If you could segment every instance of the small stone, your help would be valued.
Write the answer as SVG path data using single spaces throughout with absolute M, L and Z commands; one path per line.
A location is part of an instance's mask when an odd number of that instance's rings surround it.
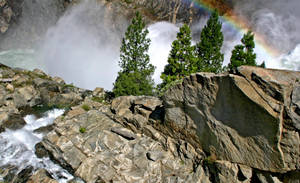
M 81 108 L 75 108 L 72 110 L 68 112 L 67 116 L 70 118 L 72 118 L 79 115 L 86 113 L 86 111 L 80 107 Z
M 40 169 L 37 171 L 31 176 L 27 182 L 28 183 L 42 183 L 40 182 L 47 183 L 57 183 L 57 181 L 53 179 L 52 178 L 48 171 L 44 169 Z
M 163 153 L 159 151 L 149 151 L 151 152 L 147 152 L 146 155 L 147 158 L 152 161 L 156 161 L 163 158 Z
M 0 0 L 0 7 L 4 7 L 6 4 L 6 0 Z
M 53 81 L 57 82 L 59 84 L 65 84 L 65 82 L 62 78 L 55 76 L 54 78 L 53 76 Z
M 134 140 L 136 137 L 136 135 L 131 131 L 125 128 L 112 128 L 111 131 L 119 135 L 128 140 Z
M 46 75 L 42 70 L 38 69 L 34 69 L 33 72 L 39 75 L 45 76 Z
M 10 91 L 11 92 L 15 91 L 14 90 L 14 86 L 11 84 L 7 84 L 6 89 Z
M 104 97 L 104 95 L 105 93 L 103 88 L 97 87 L 93 90 L 93 96 Z

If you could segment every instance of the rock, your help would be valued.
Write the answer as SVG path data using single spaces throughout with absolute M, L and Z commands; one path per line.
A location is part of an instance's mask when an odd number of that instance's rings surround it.
M 6 6 L 6 0 L 0 0 L 0 7 L 4 7 L 5 4 Z
M 36 133 L 41 133 L 46 134 L 51 131 L 53 130 L 53 126 L 52 125 L 48 125 L 48 126 L 41 127 L 33 131 Z
M 165 154 L 160 151 L 150 151 L 146 153 L 147 158 L 152 161 L 156 161 L 162 159 L 164 159 L 164 156 L 167 154 Z
M 46 152 L 40 154 L 45 154 L 49 153 L 52 158 L 64 167 L 69 167 L 74 174 L 87 182 L 95 182 L 99 181 L 108 182 L 164 182 L 171 182 L 174 177 L 183 181 L 196 182 L 200 177 L 204 179 L 208 177 L 201 170 L 193 172 L 193 161 L 188 161 L 182 163 L 180 157 L 174 157 L 170 151 L 166 150 L 161 143 L 139 133 L 136 133 L 126 128 L 114 120 L 111 116 L 97 110 L 92 109 L 71 117 L 70 111 L 64 118 L 55 119 L 54 130 L 49 133 L 41 143 L 43 150 L 38 152 Z M 83 133 L 79 132 L 79 127 L 84 127 L 87 131 Z
M 145 96 L 137 96 L 139 97 L 131 96 L 123 96 L 117 98 L 113 100 L 111 105 L 111 109 L 115 114 L 117 118 L 121 118 L 121 120 L 127 124 L 125 125 L 130 125 L 133 130 L 141 130 L 147 125 L 150 115 L 154 112 L 156 108 L 161 107 L 162 103 L 159 99 L 155 97 Z M 130 124 L 126 123 L 128 122 L 132 123 Z
M 256 173 L 256 175 L 258 179 L 261 183 L 282 183 L 278 178 L 267 173 Z
M 31 176 L 27 182 L 28 183 L 58 183 L 58 181 L 54 180 L 48 172 L 44 169 L 40 169 L 38 170 Z
M 0 167 L 0 177 L 3 178 L 4 181 L 7 182 L 12 182 L 14 179 L 17 173 L 18 169 L 18 167 L 9 165 L 5 165 L 7 166 Z
M 85 113 L 86 111 L 80 107 L 76 107 L 78 108 L 75 108 L 69 111 L 67 115 L 69 118 L 73 118 L 74 117 Z
M 13 183 L 23 182 L 27 182 L 28 178 L 29 179 L 33 172 L 33 167 L 31 166 L 29 166 L 19 172 L 16 176 L 12 182 Z
M 216 161 L 212 163 L 214 164 L 209 165 L 211 169 L 210 172 L 213 172 L 214 182 L 240 182 L 238 178 L 238 168 L 237 164 L 235 164 L 225 161 Z M 248 182 L 250 182 L 249 179 Z
M 261 170 L 273 172 L 283 172 L 294 170 L 299 166 L 300 150 L 299 152 L 300 140 L 296 125 L 298 121 L 292 119 L 299 116 L 292 117 L 293 106 L 290 99 L 292 92 L 297 85 L 296 81 L 300 76 L 300 72 L 274 70 L 243 66 L 238 69 L 238 75 L 201 73 L 194 74 L 184 79 L 183 83 L 170 88 L 163 97 L 166 112 L 165 117 L 165 122 L 169 129 L 164 131 L 175 138 L 182 138 L 190 143 L 196 148 L 202 148 L 204 152 L 215 153 L 217 159 L 241 164 Z M 294 96 L 296 104 L 297 99 Z
M 6 87 L 7 90 L 11 92 L 14 92 L 14 86 L 10 84 L 7 84 Z
M 97 87 L 93 90 L 93 96 L 96 96 L 101 98 L 105 97 L 105 92 L 103 88 Z
M 50 156 L 49 155 L 47 151 L 44 147 L 42 143 L 40 142 L 36 144 L 35 147 L 35 153 L 38 158 L 42 158 Z
M 48 76 L 41 70 L 36 68 L 36 69 L 33 70 L 33 73 L 37 74 L 41 76 Z
M 1 113 L 0 111 L 0 124 L 1 128 L 6 129 L 6 128 L 9 129 L 14 130 L 22 128 L 26 123 L 23 118 L 20 114 L 13 114 Z
M 251 168 L 244 165 L 238 165 L 239 167 L 240 173 L 239 177 L 240 176 L 245 178 L 243 179 L 250 180 L 250 177 L 251 179 L 253 173 Z
M 300 171 L 292 171 L 294 172 L 290 172 L 284 175 L 284 179 L 283 182 L 286 183 L 300 183 Z
M 55 76 L 54 78 L 53 76 L 53 81 L 54 81 L 59 84 L 64 85 L 65 83 L 65 82 L 62 78 Z
M 15 104 L 17 108 L 26 107 L 24 106 L 29 106 L 31 107 L 37 105 L 41 103 L 41 99 L 39 96 L 39 95 L 38 91 L 35 90 L 33 86 L 27 86 L 20 88 L 16 89 L 16 90 L 13 95 L 13 99 Z
M 136 137 L 136 135 L 131 131 L 125 128 L 117 128 L 115 127 L 111 129 L 111 131 L 119 135 L 128 140 L 134 140 Z

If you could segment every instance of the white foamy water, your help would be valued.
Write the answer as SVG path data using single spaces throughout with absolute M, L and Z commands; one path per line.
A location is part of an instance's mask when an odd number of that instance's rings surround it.
M 12 165 L 18 167 L 20 171 L 25 168 L 29 166 L 36 168 L 43 168 L 47 170 L 53 177 L 61 183 L 64 183 L 73 178 L 73 176 L 56 164 L 55 164 L 48 158 L 38 158 L 35 154 L 35 145 L 42 140 L 44 135 L 41 133 L 34 132 L 35 130 L 49 125 L 53 123 L 54 119 L 63 114 L 64 110 L 55 109 L 45 113 L 42 117 L 37 119 L 34 115 L 28 115 L 23 119 L 26 121 L 26 125 L 22 128 L 17 130 L 7 130 L 0 134 L 0 167 L 7 165 Z

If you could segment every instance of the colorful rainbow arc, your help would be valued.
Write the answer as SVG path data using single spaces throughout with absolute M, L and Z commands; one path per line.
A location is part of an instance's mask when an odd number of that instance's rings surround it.
M 249 30 L 251 30 L 251 28 L 246 18 L 236 14 L 232 11 L 230 7 L 223 5 L 223 8 L 226 9 L 226 13 L 222 16 L 229 24 L 237 30 L 243 33 L 244 33 Z M 254 32 L 255 36 L 255 42 L 261 46 L 267 53 L 274 57 L 278 56 L 280 55 L 280 51 L 273 47 L 269 45 L 263 35 L 259 34 L 258 32 Z M 195 7 L 199 8 L 204 9 L 210 12 L 216 9 L 216 10 L 220 11 L 220 7 L 218 7 L 214 4 L 212 0 L 187 0 L 194 4 Z

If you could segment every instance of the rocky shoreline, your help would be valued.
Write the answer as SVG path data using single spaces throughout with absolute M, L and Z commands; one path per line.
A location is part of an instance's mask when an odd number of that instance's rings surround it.
M 222 74 L 198 73 L 185 78 L 183 82 L 170 88 L 162 98 L 143 96 L 127 96 L 116 98 L 111 101 L 105 100 L 105 93 L 102 88 L 97 88 L 93 91 L 84 90 L 71 85 L 67 85 L 61 78 L 49 76 L 39 70 L 30 71 L 15 69 L 0 65 L 0 124 L 2 131 L 6 129 L 18 129 L 24 125 L 22 118 L 26 112 L 36 110 L 38 106 L 59 107 L 68 108 L 64 115 L 57 118 L 42 141 L 36 145 L 36 153 L 38 157 L 49 157 L 77 177 L 88 183 L 97 182 L 247 182 L 282 182 L 297 183 L 300 179 L 300 150 L 299 128 L 300 72 L 274 70 L 251 67 L 240 67 L 235 74 Z M 10 175 L 9 181 L 16 182 L 57 182 L 43 169 L 35 170 L 29 167 L 17 175 Z M 1 175 L 9 175 L 9 168 L 1 167 L 0 171 Z

